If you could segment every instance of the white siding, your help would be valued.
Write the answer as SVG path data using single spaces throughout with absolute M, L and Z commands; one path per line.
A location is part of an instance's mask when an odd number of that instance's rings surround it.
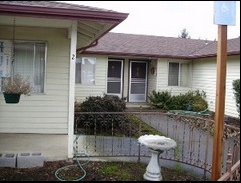
M 205 91 L 207 96 L 207 100 L 209 105 L 209 110 L 214 111 L 215 111 L 216 89 L 216 77 L 217 73 L 216 64 L 216 57 L 212 57 L 214 58 L 202 59 L 198 59 L 193 61 L 193 79 L 192 86 L 193 90 L 197 89 Z M 231 56 L 227 58 L 226 80 L 226 86 L 225 107 L 225 114 L 230 116 L 237 117 L 238 117 L 238 113 L 237 110 L 233 92 L 232 85 L 233 80 L 241 78 L 240 77 L 240 56 Z
M 76 101 L 81 102 L 85 100 L 87 98 L 85 97 L 94 96 L 101 96 L 105 93 L 107 92 L 107 78 L 108 60 L 108 56 L 90 55 L 81 55 L 81 57 L 95 57 L 96 59 L 96 74 L 95 81 L 96 81 L 95 85 L 90 85 L 76 84 L 75 91 L 75 97 Z M 129 78 L 128 80 L 129 72 L 129 60 L 126 58 L 121 58 L 117 57 L 115 58 L 117 59 L 123 60 L 123 67 L 124 71 L 123 76 L 123 97 L 127 97 L 128 95 L 128 86 Z M 116 57 L 113 57 L 110 58 L 114 58 Z
M 192 89 L 190 88 L 192 87 L 188 87 L 172 86 L 168 86 L 168 62 L 171 60 L 165 59 L 158 59 L 157 72 L 157 91 L 166 91 L 166 90 L 171 92 L 173 96 L 174 95 L 179 95 L 181 93 L 185 93 Z M 170 61 L 181 62 L 188 62 L 185 60 L 181 60 L 181 59 L 179 60 L 172 60 Z M 191 73 L 190 71 L 190 77 L 188 78 L 191 78 Z M 191 66 L 190 69 L 191 71 Z M 191 81 L 190 82 L 191 84 Z
M 42 41 L 47 41 L 47 48 L 46 77 L 45 86 L 45 93 L 36 95 L 34 94 L 30 96 L 21 96 L 20 102 L 17 104 L 6 104 L 2 93 L 0 96 L 0 133 L 40 133 L 63 134 L 67 134 L 68 126 L 68 97 L 69 75 L 69 51 L 70 41 L 67 37 L 68 29 L 42 28 L 35 28 L 17 27 L 15 33 L 15 39 L 19 40 Z M 0 26 L 0 39 L 12 39 L 12 27 L 6 27 Z
M 107 75 L 108 57 L 106 56 L 102 56 L 90 55 L 89 57 L 95 57 L 96 59 L 96 70 L 95 83 L 96 84 L 92 85 L 76 84 L 75 91 L 75 99 L 80 102 L 85 100 L 87 98 L 85 97 L 94 96 L 100 96 L 107 92 Z M 80 55 L 83 57 L 87 57 L 89 56 L 87 55 Z
M 157 82 L 157 76 L 158 72 L 157 67 L 157 60 L 153 60 L 149 63 L 148 72 L 148 84 L 147 95 L 151 94 L 153 90 L 156 90 Z M 151 73 L 151 69 L 154 69 L 154 73 Z M 147 100 L 148 102 L 148 98 L 147 96 Z
M 168 90 L 174 95 L 178 95 L 181 93 L 185 93 L 191 90 L 203 90 L 207 95 L 207 99 L 209 106 L 209 110 L 214 111 L 215 109 L 216 83 L 216 58 L 210 58 L 206 59 L 204 58 L 195 60 L 191 62 L 189 69 L 189 77 L 188 77 L 190 85 L 189 87 L 172 86 L 168 86 L 168 62 L 171 61 L 184 62 L 188 62 L 187 60 L 177 59 L 176 60 L 170 59 L 165 59 L 161 58 L 156 61 L 152 61 L 152 64 L 156 65 L 156 72 L 154 75 L 150 74 L 150 70 L 152 66 L 151 64 L 149 68 L 148 79 L 148 95 L 154 90 L 159 91 L 163 91 Z M 86 85 L 76 84 L 76 93 L 75 95 L 77 100 L 83 100 L 89 96 L 96 96 L 101 95 L 106 92 L 107 69 L 108 57 L 104 56 L 88 55 L 91 57 L 95 56 L 97 60 L 96 65 L 96 85 Z M 229 115 L 234 117 L 238 117 L 238 113 L 236 109 L 236 105 L 233 93 L 232 85 L 232 81 L 236 79 L 240 78 L 240 56 L 231 56 L 233 57 L 228 57 L 227 66 L 226 94 L 225 111 L 226 115 Z M 129 60 L 126 58 L 124 62 L 124 74 L 123 97 L 128 96 L 128 92 L 129 78 L 128 80 L 129 72 Z

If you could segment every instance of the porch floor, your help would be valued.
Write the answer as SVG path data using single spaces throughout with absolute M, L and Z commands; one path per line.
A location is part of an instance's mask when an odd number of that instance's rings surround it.
M 68 136 L 66 135 L 60 135 L 38 134 L 22 134 L 4 133 L 0 133 L 0 153 L 5 154 L 29 153 L 34 152 L 43 153 L 43 154 L 45 161 L 50 161 L 66 159 L 68 158 L 68 151 L 67 153 L 68 145 Z
M 127 110 L 131 110 L 136 109 L 138 110 L 139 108 L 139 111 L 141 106 L 142 108 L 143 109 L 149 109 L 150 107 L 148 104 L 143 102 L 143 103 L 129 102 L 127 102 L 126 105 Z

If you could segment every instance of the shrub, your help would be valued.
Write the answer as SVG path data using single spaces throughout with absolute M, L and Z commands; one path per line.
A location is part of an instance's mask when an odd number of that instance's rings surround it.
M 207 94 L 203 91 L 197 90 L 193 91 L 189 91 L 186 95 L 187 100 L 187 104 L 185 105 L 191 105 L 192 111 L 202 111 L 208 108 L 208 104 L 206 100 L 205 101 L 206 95 Z
M 168 90 L 164 91 L 158 91 L 158 92 L 154 90 L 153 90 L 151 94 L 148 95 L 149 102 L 149 106 L 150 105 L 154 107 L 166 110 L 168 110 L 169 107 L 168 106 L 170 105 L 172 96 L 171 97 L 171 92 L 167 91 Z
M 166 110 L 187 110 L 198 111 L 202 111 L 208 108 L 208 104 L 206 100 L 205 101 L 206 95 L 207 94 L 203 91 L 195 90 L 197 91 L 188 91 L 188 92 L 184 94 L 174 95 L 173 97 L 169 91 L 162 91 L 155 92 L 157 91 L 152 91 L 152 92 L 148 97 L 150 101 L 149 104 L 154 107 Z
M 233 84 L 232 82 L 233 87 L 234 97 L 235 97 L 237 110 L 239 114 L 239 118 L 240 116 L 240 79 L 233 80 Z
M 88 114 L 82 115 L 78 120 L 78 124 L 77 124 L 79 128 L 85 128 L 87 125 L 89 129 L 90 128 L 95 129 L 92 127 L 95 127 L 97 132 L 101 132 L 103 136 L 103 131 L 105 131 L 105 133 L 111 134 L 113 129 L 113 127 L 118 128 L 123 131 L 123 134 L 126 134 L 128 127 L 129 120 L 128 116 L 119 114 L 114 116 L 113 115 L 105 114 L 101 114 L 101 113 L 97 115 Z M 81 103 L 76 101 L 75 104 L 75 111 L 86 112 L 121 112 L 125 110 L 126 106 L 125 99 L 121 99 L 117 96 L 109 95 L 104 94 L 103 96 L 91 96 L 86 98 L 86 100 Z
M 126 104 L 124 99 L 121 99 L 117 96 L 112 95 L 108 95 L 104 94 L 104 96 L 93 96 L 87 97 L 85 101 L 79 104 L 80 111 L 85 112 L 121 112 L 125 110 L 126 108 Z

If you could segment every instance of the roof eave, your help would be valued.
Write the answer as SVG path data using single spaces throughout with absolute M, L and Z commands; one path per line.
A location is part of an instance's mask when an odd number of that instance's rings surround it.
M 143 54 L 131 53 L 115 52 L 111 52 L 95 51 L 86 51 L 86 50 L 80 53 L 81 54 L 93 54 L 100 55 L 117 56 L 133 57 L 150 58 L 164 58 L 181 59 L 187 59 L 187 57 L 186 56 L 182 56 L 166 55 L 150 54 Z
M 196 59 L 201 58 L 216 57 L 217 56 L 216 52 L 215 54 L 211 54 L 201 55 L 193 55 L 187 57 L 190 59 Z M 231 56 L 240 55 L 240 51 L 230 51 L 232 52 L 228 52 L 227 55 L 227 56 Z
M 41 17 L 58 18 L 69 19 L 80 20 L 78 19 L 98 20 L 106 21 L 111 22 L 120 22 L 126 19 L 129 14 L 127 13 L 111 12 L 113 11 L 107 12 L 96 11 L 84 10 L 78 10 L 58 8 L 40 7 L 11 5 L 7 5 L 1 4 L 0 9 L 1 14 L 16 15 L 32 16 Z

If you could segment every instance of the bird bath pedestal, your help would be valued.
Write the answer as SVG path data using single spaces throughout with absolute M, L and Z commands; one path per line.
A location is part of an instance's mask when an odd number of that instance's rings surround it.
M 140 144 L 144 145 L 149 148 L 151 153 L 152 153 L 150 161 L 146 169 L 146 171 L 143 177 L 145 180 L 154 181 L 160 181 L 162 180 L 161 169 L 159 162 L 159 156 L 164 150 L 168 150 L 176 147 L 176 142 L 172 139 L 163 136 L 155 135 L 142 135 L 144 136 L 140 136 L 138 140 Z
M 161 168 L 159 164 L 159 156 L 163 151 L 154 150 L 150 149 L 151 153 L 152 153 L 150 161 L 146 169 L 146 171 L 143 177 L 144 177 L 145 180 L 156 181 L 160 181 L 162 180 L 161 169 Z

